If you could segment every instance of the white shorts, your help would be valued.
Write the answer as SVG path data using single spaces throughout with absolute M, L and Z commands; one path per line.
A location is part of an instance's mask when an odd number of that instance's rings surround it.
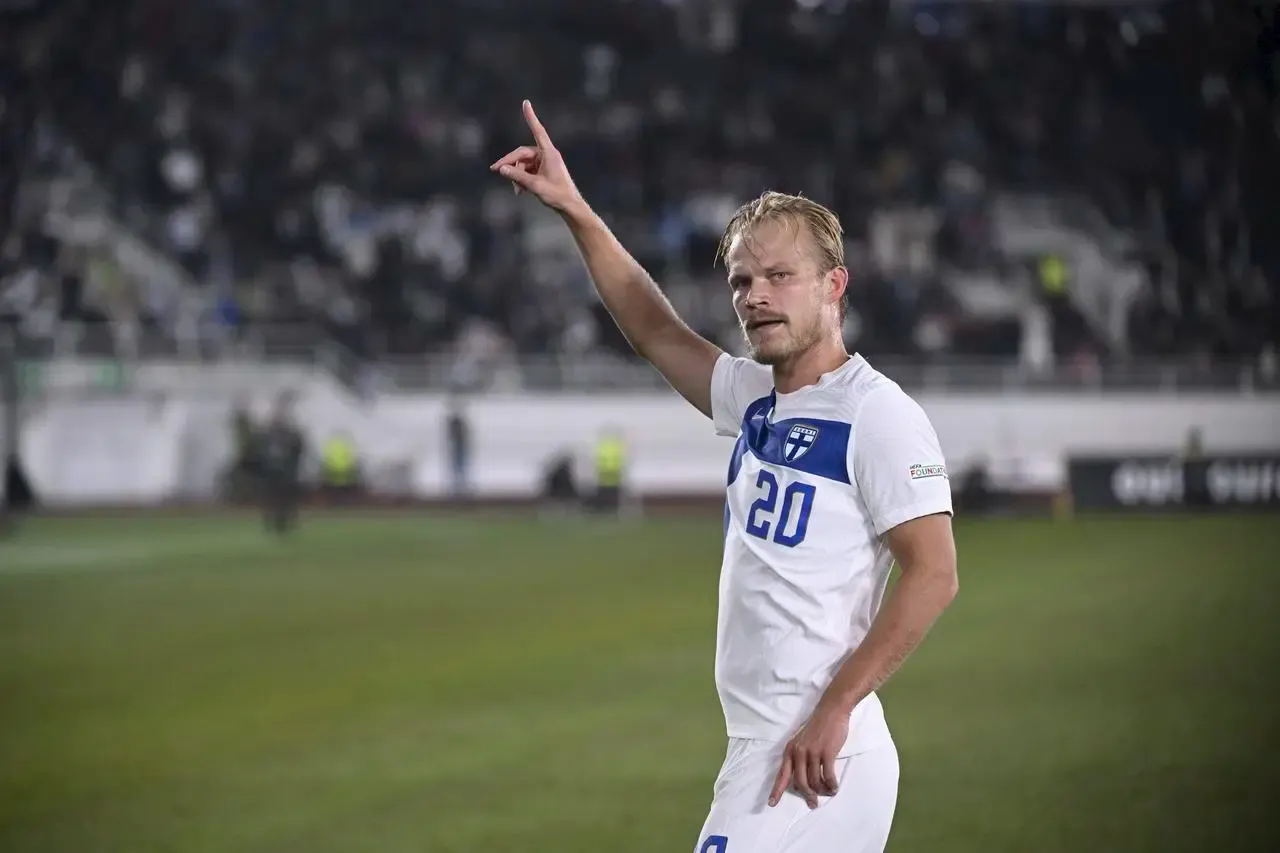
M 715 784 L 713 801 L 694 853 L 882 853 L 886 845 L 896 804 L 899 773 L 898 755 L 892 739 L 867 751 L 837 759 L 835 765 L 839 786 L 834 797 L 819 797 L 819 806 L 811 811 L 801 796 L 789 790 L 774 808 L 767 802 L 779 768 L 785 744 L 749 739 L 730 739 L 726 758 Z

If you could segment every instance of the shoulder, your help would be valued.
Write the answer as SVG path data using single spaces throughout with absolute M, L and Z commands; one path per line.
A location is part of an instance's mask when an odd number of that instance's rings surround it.
M 851 438 L 849 446 L 848 465 L 879 535 L 908 520 L 930 514 L 951 512 L 951 498 L 945 458 L 936 433 L 923 408 L 895 382 L 876 371 L 869 371 L 846 396 L 846 406 L 851 409 Z
M 931 421 L 922 406 L 895 381 L 864 363 L 863 367 L 848 378 L 847 385 L 841 394 L 842 418 L 850 424 L 849 454 L 851 461 L 860 456 L 860 465 L 875 461 L 869 457 L 892 457 L 902 448 L 933 446 L 937 445 L 937 436 Z
M 711 412 L 717 434 L 728 436 L 738 435 L 742 419 L 752 403 L 768 396 L 774 388 L 771 368 L 749 359 L 735 357 L 723 352 L 718 358 L 713 369 L 711 387 Z
M 896 382 L 863 360 L 858 367 L 845 376 L 838 391 L 843 418 L 856 430 L 860 423 L 876 424 L 923 412 L 918 403 Z
M 713 374 L 713 381 L 725 387 L 756 396 L 768 394 L 773 388 L 773 378 L 771 368 L 752 359 L 733 356 L 727 353 L 722 353 L 715 362 Z

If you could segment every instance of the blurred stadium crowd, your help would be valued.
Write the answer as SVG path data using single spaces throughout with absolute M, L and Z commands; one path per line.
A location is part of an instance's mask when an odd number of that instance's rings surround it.
M 0 159 L 22 201 L 0 255 L 0 314 L 19 318 L 29 335 L 55 338 L 87 320 L 108 320 L 118 347 L 157 337 L 186 347 L 270 340 L 275 324 L 312 324 L 367 358 L 446 352 L 494 361 L 532 354 L 626 358 L 626 346 L 603 314 L 560 223 L 490 179 L 485 165 L 524 138 L 519 100 L 534 100 L 584 191 L 698 330 L 732 350 L 740 341 L 720 272 L 710 266 L 721 226 L 736 204 L 768 187 L 803 193 L 833 206 L 844 220 L 854 281 L 846 337 L 864 353 L 930 359 L 1001 356 L 1033 367 L 1150 358 L 1256 365 L 1273 374 L 1280 333 L 1280 221 L 1268 214 L 1280 189 L 1280 110 L 1268 18 L 1244 1 L 1089 5 L 853 0 L 440 0 L 420 6 L 397 0 L 134 0 L 124 4 L 62 3 L 7 39 L 7 122 L 22 156 Z

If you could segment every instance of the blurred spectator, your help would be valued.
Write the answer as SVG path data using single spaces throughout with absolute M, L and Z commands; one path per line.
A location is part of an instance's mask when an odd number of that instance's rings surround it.
M 142 327 L 188 339 L 198 327 L 232 342 L 267 324 L 316 324 L 358 358 L 452 351 L 458 359 L 457 385 L 476 387 L 532 352 L 572 359 L 624 347 L 600 312 L 563 227 L 491 181 L 483 166 L 524 137 L 517 106 L 531 96 L 556 133 L 577 181 L 697 329 L 730 349 L 738 344 L 729 301 L 710 262 L 720 227 L 736 203 L 771 186 L 813 195 L 841 213 L 856 268 L 849 309 L 849 341 L 870 355 L 1015 357 L 1025 352 L 1026 269 L 1047 256 L 1054 276 L 1047 350 L 1033 346 L 1032 364 L 1204 351 L 1213 359 L 1254 361 L 1280 338 L 1277 222 L 1269 211 L 1280 182 L 1276 75 L 1247 4 L 1181 3 L 1059 4 L 748 0 L 719 3 L 547 0 L 534 9 L 513 0 L 440 0 L 420 9 L 398 0 L 337 0 L 299 10 L 291 4 L 201 0 L 176 8 L 159 0 L 131 0 L 118 15 L 86 3 L 62 15 L 57 43 L 38 69 L 39 165 L 46 180 L 73 149 L 93 165 L 121 222 L 178 264 L 179 274 L 145 277 L 99 247 L 63 257 L 35 222 L 6 243 L 0 306 L 45 333 L 56 319 L 100 311 L 112 320 L 117 347 L 133 352 Z M 49 273 L 64 277 L 62 309 L 38 285 Z M 166 298 L 159 292 L 184 286 L 187 277 L 203 295 Z M 193 321 L 195 304 L 212 320 Z

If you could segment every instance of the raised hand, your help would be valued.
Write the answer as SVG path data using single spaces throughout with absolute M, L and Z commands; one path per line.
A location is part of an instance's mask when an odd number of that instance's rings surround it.
M 518 193 L 523 190 L 532 193 L 545 205 L 561 213 L 567 213 L 584 202 L 571 177 L 559 152 L 554 146 L 546 130 L 538 119 L 530 102 L 526 99 L 523 103 L 523 113 L 533 137 L 534 145 L 517 148 L 491 165 L 491 170 L 512 181 Z

